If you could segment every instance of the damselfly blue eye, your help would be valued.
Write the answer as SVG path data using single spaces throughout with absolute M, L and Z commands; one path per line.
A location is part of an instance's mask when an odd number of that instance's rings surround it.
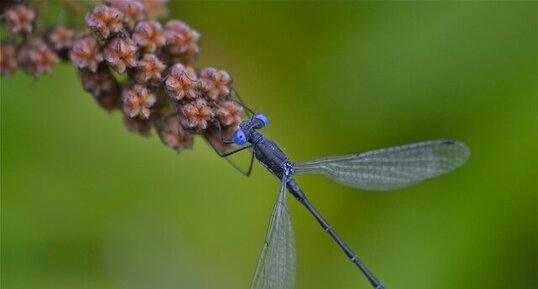
M 238 129 L 234 132 L 233 137 L 233 142 L 238 145 L 242 145 L 246 143 L 247 139 L 246 140 L 246 136 L 243 130 L 239 129 Z
M 269 121 L 266 115 L 262 114 L 256 114 L 252 117 L 255 119 L 259 119 L 258 120 L 262 121 L 263 125 L 263 127 L 267 127 Z

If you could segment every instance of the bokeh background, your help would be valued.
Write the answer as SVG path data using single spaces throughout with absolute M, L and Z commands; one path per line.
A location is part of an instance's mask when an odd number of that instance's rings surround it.
M 284 148 L 292 160 L 299 161 L 330 154 L 352 153 L 423 140 L 451 137 L 467 142 L 473 152 L 469 163 L 450 174 L 395 193 L 372 193 L 352 190 L 315 175 L 297 177 L 310 199 L 388 288 L 439 289 L 489 288 L 538 288 L 537 109 L 537 2 L 494 2 L 401 2 L 315 3 L 171 2 L 172 16 L 182 19 L 203 34 L 198 67 L 213 66 L 226 69 L 233 75 L 235 87 L 250 106 L 269 115 L 271 124 L 264 132 Z M 264 238 L 269 216 L 279 188 L 278 181 L 257 164 L 251 178 L 242 177 L 198 138 L 193 150 L 178 155 L 161 144 L 157 136 L 146 139 L 127 132 L 118 113 L 109 114 L 100 109 L 89 94 L 82 90 L 72 65 L 58 65 L 52 76 L 35 79 L 19 72 L 1 84 L 1 287 L 6 289 L 27 288 L 193 288 L 248 288 Z M 369 288 L 369 284 L 305 210 L 289 197 L 297 238 L 298 267 L 296 288 Z

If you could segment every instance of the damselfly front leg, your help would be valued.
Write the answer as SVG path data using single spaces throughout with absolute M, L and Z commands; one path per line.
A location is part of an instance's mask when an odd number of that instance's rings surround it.
M 237 148 L 237 149 L 227 152 L 222 151 L 215 145 L 214 141 L 207 135 L 205 135 L 206 140 L 217 154 L 224 159 L 237 170 L 241 173 L 246 176 L 250 176 L 253 166 L 254 156 L 251 152 L 251 158 L 250 156 L 249 164 L 246 170 L 228 157 L 237 153 L 251 148 L 252 146 L 251 144 Z M 221 145 L 225 145 L 234 144 L 233 140 L 225 140 L 220 123 L 217 119 L 214 122 L 218 134 L 217 137 Z

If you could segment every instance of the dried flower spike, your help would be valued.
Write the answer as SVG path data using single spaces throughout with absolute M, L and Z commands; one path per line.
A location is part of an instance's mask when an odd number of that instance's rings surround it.
M 23 34 L 28 34 L 32 32 L 33 28 L 33 22 L 35 18 L 35 13 L 25 5 L 20 4 L 12 7 L 6 10 L 3 16 L 6 27 L 11 33 L 16 34 L 20 33 Z
M 214 68 L 204 68 L 200 73 L 201 81 L 203 90 L 204 90 L 209 98 L 214 100 L 220 97 L 224 97 L 230 95 L 230 90 L 229 86 L 231 82 L 231 77 L 226 71 L 222 70 L 217 70 Z
M 241 117 L 242 107 L 239 105 L 231 101 L 223 101 L 218 104 L 217 112 L 216 114 L 220 123 L 225 126 L 235 126 L 241 122 Z
M 79 68 L 86 68 L 93 72 L 97 72 L 98 64 L 103 61 L 103 56 L 100 51 L 97 43 L 94 38 L 88 36 L 81 39 L 75 41 L 72 48 L 70 52 L 70 58 L 73 63 Z
M 136 79 L 137 83 L 158 83 L 162 78 L 162 73 L 166 67 L 155 55 L 151 54 L 145 54 L 142 60 L 138 61 Z
M 48 41 L 51 46 L 54 50 L 58 51 L 66 49 L 70 49 L 72 47 L 75 35 L 75 31 L 73 29 L 62 26 L 56 26 L 48 35 Z
M 133 41 L 128 38 L 121 38 L 117 37 L 109 41 L 104 51 L 104 57 L 108 64 L 114 68 L 117 72 L 121 73 L 125 72 L 126 68 L 131 68 L 135 67 L 137 63 L 136 58 L 137 47 Z
M 51 74 L 53 66 L 59 62 L 59 58 L 42 40 L 38 39 L 34 39 L 29 41 L 26 45 L 22 47 L 18 56 L 19 62 L 24 69 L 30 73 L 37 77 L 44 73 Z
M 168 48 L 168 52 L 173 55 L 177 56 L 186 55 L 195 55 L 199 52 L 199 48 L 197 43 L 200 37 L 199 33 L 192 29 L 186 24 L 178 20 L 171 20 L 167 22 L 165 28 L 165 32 L 166 44 Z
M 95 7 L 93 11 L 87 14 L 85 19 L 87 24 L 88 28 L 94 32 L 102 39 L 107 39 L 115 34 L 120 32 L 123 28 L 122 21 L 124 16 L 122 12 L 115 8 L 103 5 Z
M 92 34 L 76 39 L 81 31 L 63 26 L 54 26 L 49 30 L 39 27 L 33 36 L 34 29 L 36 14 L 27 7 L 28 0 L 8 0 L 0 6 L 11 7 L 0 15 L 0 20 L 10 32 L 22 34 L 20 48 L 17 43 L 0 43 L 0 75 L 9 75 L 19 66 L 37 76 L 50 72 L 59 59 L 69 60 L 76 65 L 83 88 L 94 96 L 99 105 L 109 111 L 121 109 L 125 117 L 124 122 L 128 130 L 148 136 L 152 127 L 157 128 L 161 141 L 178 151 L 191 147 L 193 142 L 193 131 L 204 133 L 208 140 L 215 139 L 215 126 L 210 126 L 217 118 L 224 132 L 229 139 L 233 131 L 232 127 L 240 122 L 242 107 L 230 100 L 231 79 L 227 72 L 209 68 L 202 70 L 199 76 L 190 65 L 199 51 L 198 42 L 201 35 L 180 20 L 172 20 L 163 25 L 154 20 L 169 14 L 165 5 L 168 0 L 101 0 L 104 4 L 93 8 L 85 17 L 86 27 Z M 78 11 L 84 10 L 83 6 L 71 5 L 71 0 L 63 3 Z M 222 143 L 219 138 L 214 145 L 223 150 L 230 147 Z M 115 73 L 125 73 L 120 76 Z
M 183 125 L 187 128 L 197 130 L 202 130 L 206 129 L 210 120 L 214 117 L 214 113 L 212 111 L 208 106 L 206 101 L 200 98 L 185 104 L 181 106 L 181 110 L 182 116 L 181 120 Z
M 142 48 L 147 52 L 153 53 L 153 52 L 165 45 L 165 39 L 163 33 L 162 27 L 160 23 L 156 21 L 141 21 L 136 24 L 135 30 L 132 37 L 134 41 L 138 46 Z
M 170 72 L 165 81 L 165 87 L 167 92 L 169 96 L 177 100 L 182 100 L 183 98 L 192 99 L 197 97 L 197 87 L 198 83 L 197 79 L 196 74 L 192 68 L 188 67 L 178 63 L 171 67 Z
M 109 93 L 115 91 L 117 87 L 114 79 L 110 72 L 106 66 L 101 66 L 95 72 L 91 72 L 87 70 L 83 69 L 79 69 L 79 76 L 83 87 L 85 91 L 91 92 L 93 96 L 98 97 L 104 94 Z
M 137 117 L 144 119 L 149 119 L 150 115 L 150 111 L 151 107 L 155 104 L 156 100 L 155 96 L 144 86 L 140 85 L 134 85 L 132 88 L 124 90 L 122 93 L 122 98 L 124 105 L 123 109 L 126 115 L 132 118 Z
M 16 70 L 17 66 L 17 59 L 16 55 L 17 53 L 16 44 L 9 42 L 0 42 L 0 75 L 4 76 L 8 76 L 12 74 Z
M 168 117 L 164 121 L 158 128 L 159 137 L 164 144 L 174 149 L 179 152 L 186 149 L 191 148 L 193 143 L 193 138 L 192 134 L 185 130 L 180 124 L 177 115 L 173 115 Z

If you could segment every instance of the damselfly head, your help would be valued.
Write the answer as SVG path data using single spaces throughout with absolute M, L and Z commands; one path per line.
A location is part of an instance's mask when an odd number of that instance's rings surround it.
M 251 119 L 246 120 L 240 123 L 236 130 L 234 132 L 232 139 L 233 143 L 240 145 L 247 143 L 254 132 L 259 129 L 265 128 L 268 124 L 268 119 L 266 115 L 262 114 L 254 114 Z
M 238 145 L 242 145 L 246 143 L 247 142 L 247 138 L 245 132 L 240 128 L 238 128 L 234 133 L 232 139 L 234 143 Z

